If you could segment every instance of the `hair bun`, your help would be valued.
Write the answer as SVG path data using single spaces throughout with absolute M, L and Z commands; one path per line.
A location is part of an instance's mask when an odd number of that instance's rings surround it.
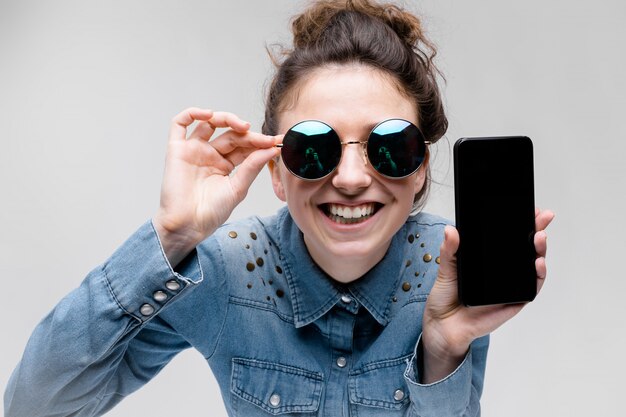
M 354 12 L 380 20 L 390 27 L 405 44 L 414 48 L 418 43 L 422 42 L 430 48 L 430 44 L 424 36 L 420 20 L 412 14 L 393 4 L 380 4 L 367 0 L 317 0 L 301 14 L 292 21 L 292 29 L 295 48 L 306 48 L 314 45 L 321 39 L 324 32 L 335 15 L 344 12 Z

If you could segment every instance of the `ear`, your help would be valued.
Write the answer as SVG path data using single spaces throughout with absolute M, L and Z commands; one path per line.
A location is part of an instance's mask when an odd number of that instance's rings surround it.
M 286 197 L 285 193 L 284 188 L 280 174 L 281 168 L 280 170 L 278 159 L 271 159 L 268 163 L 268 167 L 270 172 L 272 183 L 273 189 L 275 194 L 281 201 L 286 202 Z
M 417 173 L 414 186 L 414 194 L 418 194 L 423 188 L 425 183 L 427 170 L 428 170 L 429 158 L 430 153 L 427 151 L 425 155 L 425 158 L 422 164 L 418 170 Z

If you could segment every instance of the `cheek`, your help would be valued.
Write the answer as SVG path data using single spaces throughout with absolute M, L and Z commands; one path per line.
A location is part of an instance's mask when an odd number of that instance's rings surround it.
M 417 183 L 415 178 L 412 178 L 401 184 L 396 184 L 391 188 L 397 202 L 400 207 L 408 213 L 412 210 L 415 197 L 416 193 L 423 187 Z M 419 184 L 423 184 L 423 182 L 419 182 Z
M 309 207 L 313 205 L 311 202 L 311 198 L 315 192 L 316 188 L 314 184 L 310 184 L 297 178 L 291 174 L 282 166 L 281 181 L 283 185 L 286 201 L 290 207 Z
M 277 198 L 278 198 L 282 201 L 286 201 L 286 196 L 284 184 L 284 181 L 282 177 L 282 170 L 280 162 L 276 160 L 271 160 L 268 164 L 273 190 Z
M 418 171 L 416 174 L 416 176 L 414 184 L 414 194 L 418 194 L 423 188 L 426 180 L 426 167 L 422 166 Z

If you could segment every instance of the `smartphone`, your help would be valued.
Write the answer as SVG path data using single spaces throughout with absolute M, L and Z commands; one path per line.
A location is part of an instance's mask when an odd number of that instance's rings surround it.
M 460 245 L 457 254 L 458 297 L 465 306 L 473 306 L 527 302 L 536 297 L 536 270 L 535 266 L 536 252 L 534 247 L 535 221 L 533 153 L 533 145 L 530 138 L 523 136 L 462 138 L 455 143 L 453 150 L 456 224 L 460 237 Z

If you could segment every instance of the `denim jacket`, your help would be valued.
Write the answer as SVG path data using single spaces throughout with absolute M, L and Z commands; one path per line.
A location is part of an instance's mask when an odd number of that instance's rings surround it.
M 92 271 L 77 289 L 64 298 L 37 326 L 29 341 L 22 359 L 13 373 L 5 393 L 5 417 L 68 416 L 99 416 L 151 379 L 180 351 L 192 346 L 203 354 L 217 379 L 229 416 L 260 416 L 479 416 L 479 398 L 482 392 L 488 337 L 475 340 L 460 366 L 440 382 L 420 384 L 421 332 L 424 304 L 438 272 L 438 256 L 445 220 L 423 213 L 410 217 L 394 237 L 386 256 L 359 280 L 343 286 L 329 278 L 311 259 L 300 232 L 285 207 L 270 218 L 252 218 L 222 226 L 172 270 L 151 222 L 146 222 L 103 264 Z

